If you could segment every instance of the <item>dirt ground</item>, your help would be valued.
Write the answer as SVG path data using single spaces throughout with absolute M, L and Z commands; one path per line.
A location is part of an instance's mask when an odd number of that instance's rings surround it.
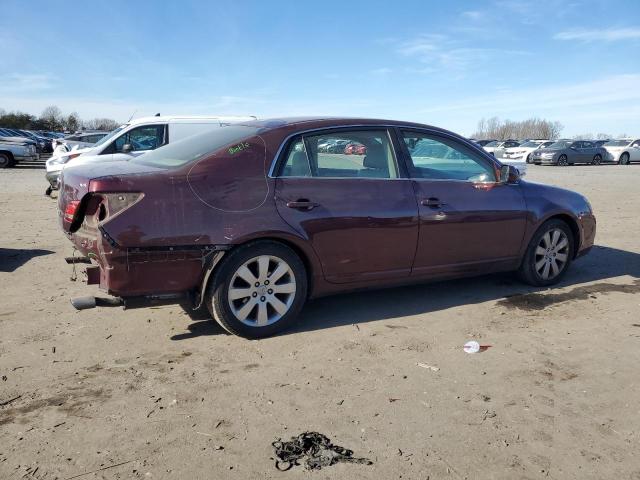
M 68 301 L 73 296 L 99 293 L 97 289 L 69 280 L 71 269 L 62 259 L 71 253 L 71 245 L 58 228 L 54 201 L 44 196 L 44 170 L 34 165 L 0 172 L 0 479 L 125 479 L 137 477 L 163 479 L 372 479 L 640 479 L 640 214 L 640 166 L 530 167 L 528 179 L 575 189 L 589 197 L 598 218 L 597 248 L 575 263 L 560 288 L 534 290 L 505 275 L 323 298 L 308 305 L 297 329 L 271 339 L 251 341 L 227 335 L 211 321 L 191 318 L 178 306 L 121 311 L 118 307 L 75 312 Z M 297 467 L 283 474 L 274 468 L 272 441 L 308 430 L 317 431 L 374 462 L 373 466 L 338 464 L 313 473 Z M 472 338 L 491 347 L 475 355 L 466 354 L 461 347 Z

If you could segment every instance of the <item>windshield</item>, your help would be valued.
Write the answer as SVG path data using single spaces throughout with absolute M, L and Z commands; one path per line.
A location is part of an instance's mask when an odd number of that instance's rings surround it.
M 99 146 L 100 145 L 106 142 L 112 138 L 119 133 L 129 125 L 122 125 L 114 130 L 110 133 L 94 144 L 93 147 Z
M 604 146 L 621 147 L 627 146 L 630 142 L 630 140 L 611 140 L 613 141 L 606 142 Z
M 162 167 L 178 167 L 206 156 L 227 145 L 239 143 L 240 141 L 256 135 L 259 128 L 241 125 L 232 125 L 221 127 L 216 127 L 209 131 L 186 138 L 157 149 L 135 158 L 130 162 Z M 241 150 L 245 147 L 237 146 Z
M 496 141 L 492 141 L 484 145 L 486 147 L 496 147 L 500 145 L 502 143 L 497 141 Z
M 532 141 L 528 141 L 521 144 L 520 147 L 533 148 L 539 147 L 540 143 Z
M 566 148 L 573 142 L 563 141 L 559 141 L 552 143 L 548 148 L 557 149 L 561 149 Z

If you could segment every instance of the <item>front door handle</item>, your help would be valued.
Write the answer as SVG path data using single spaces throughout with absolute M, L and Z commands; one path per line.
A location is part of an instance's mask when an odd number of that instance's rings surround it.
M 311 210 L 316 207 L 320 206 L 319 204 L 305 199 L 299 199 L 296 201 L 290 201 L 285 204 L 289 208 L 305 210 Z
M 431 198 L 424 199 L 421 201 L 421 205 L 435 208 L 444 206 L 445 204 L 446 203 L 440 201 L 439 199 L 434 197 L 429 197 Z

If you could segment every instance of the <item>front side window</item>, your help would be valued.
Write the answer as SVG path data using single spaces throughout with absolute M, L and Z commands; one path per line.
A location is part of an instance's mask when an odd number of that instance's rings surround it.
M 295 139 L 290 143 L 285 162 L 280 176 L 295 177 L 354 178 L 398 178 L 398 172 L 391 144 L 386 130 L 364 130 L 362 131 L 349 131 L 316 135 L 303 135 Z
M 122 152 L 123 146 L 127 144 L 131 145 L 133 151 L 141 151 L 154 150 L 163 144 L 164 140 L 164 125 L 154 125 L 150 126 L 143 126 L 135 128 L 118 137 L 114 142 L 114 153 Z
M 487 160 L 483 158 L 464 145 L 454 140 L 425 133 L 406 131 L 402 131 L 403 139 L 409 153 L 410 161 L 408 166 L 411 177 L 415 178 L 435 180 L 452 180 L 478 182 L 496 182 L 496 175 L 493 165 Z

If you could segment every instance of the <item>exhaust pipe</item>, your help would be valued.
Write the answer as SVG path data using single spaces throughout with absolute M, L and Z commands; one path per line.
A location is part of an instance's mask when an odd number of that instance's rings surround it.
M 94 308 L 98 306 L 105 307 L 116 307 L 124 305 L 122 298 L 105 298 L 90 296 L 86 297 L 79 297 L 71 299 L 71 303 L 73 307 L 77 310 L 81 310 L 90 309 Z

